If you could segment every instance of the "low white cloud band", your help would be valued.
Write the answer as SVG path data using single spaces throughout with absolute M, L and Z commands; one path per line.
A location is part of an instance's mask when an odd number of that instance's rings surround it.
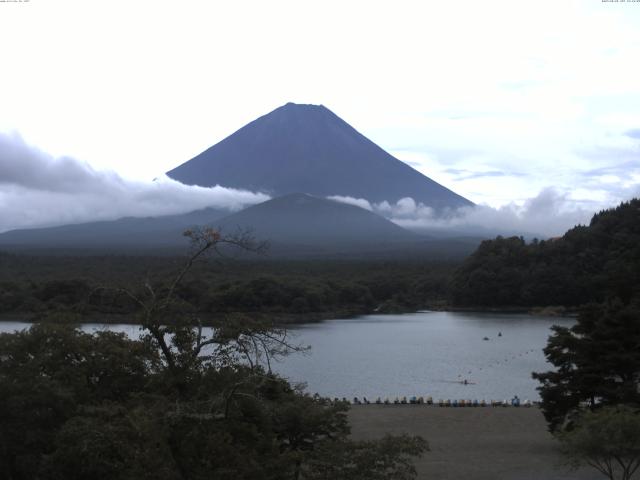
M 486 234 L 491 235 L 500 234 L 548 237 L 560 235 L 570 228 L 578 224 L 588 224 L 594 212 L 570 200 L 566 194 L 562 194 L 553 188 L 546 188 L 535 197 L 525 201 L 521 206 L 513 203 L 497 208 L 484 205 L 478 205 L 439 212 L 421 203 L 417 203 L 411 198 L 403 198 L 394 203 L 385 202 L 371 203 L 364 199 L 341 196 L 330 196 L 329 199 L 361 207 L 383 216 L 401 226 L 412 230 L 433 233 L 448 231 L 464 234 Z
M 71 158 L 57 158 L 28 145 L 17 135 L 0 134 L 0 232 L 20 228 L 57 225 L 102 220 L 110 220 L 128 216 L 140 217 L 179 214 L 207 207 L 236 211 L 249 205 L 267 201 L 270 197 L 264 194 L 215 186 L 210 188 L 184 185 L 165 176 L 149 182 L 129 181 L 112 172 L 96 171 L 87 164 Z

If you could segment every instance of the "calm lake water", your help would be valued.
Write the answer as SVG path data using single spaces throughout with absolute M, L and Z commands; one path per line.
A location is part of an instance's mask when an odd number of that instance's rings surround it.
M 513 314 L 431 312 L 398 315 L 372 315 L 351 319 L 333 320 L 290 327 L 295 343 L 312 346 L 309 353 L 292 355 L 273 365 L 273 369 L 294 382 L 306 382 L 309 392 L 332 397 L 383 397 L 432 395 L 435 399 L 509 399 L 516 395 L 523 399 L 538 399 L 537 382 L 531 379 L 531 371 L 547 371 L 551 366 L 546 363 L 542 350 L 554 324 L 569 326 L 575 322 L 571 319 Z M 129 325 L 109 325 L 110 329 L 125 332 L 134 338 L 139 334 L 138 327 Z M 28 323 L 0 322 L 0 331 L 11 331 L 29 327 Z M 82 328 L 89 331 L 106 328 L 102 325 L 88 324 Z M 464 378 L 471 382 L 466 385 L 460 383 Z

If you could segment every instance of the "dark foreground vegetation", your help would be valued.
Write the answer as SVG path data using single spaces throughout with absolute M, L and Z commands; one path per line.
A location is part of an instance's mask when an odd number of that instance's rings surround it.
M 636 298 L 629 305 L 615 300 L 604 305 L 592 304 L 582 310 L 575 325 L 569 328 L 556 326 L 545 350 L 546 357 L 556 370 L 544 373 L 534 373 L 534 377 L 541 382 L 540 392 L 543 403 L 543 410 L 552 432 L 570 426 L 583 410 L 596 410 L 602 407 L 625 404 L 640 408 L 640 298 Z
M 270 359 L 303 349 L 287 342 L 286 332 L 264 322 L 237 322 L 227 318 L 216 324 L 211 338 L 205 337 L 198 318 L 186 310 L 177 292 L 196 259 L 219 244 L 236 240 L 221 238 L 216 231 L 206 230 L 192 235 L 194 250 L 184 265 L 166 282 L 145 283 L 142 289 L 116 288 L 135 305 L 136 319 L 143 329 L 143 338 L 134 341 L 114 332 L 84 333 L 70 325 L 38 324 L 24 332 L 0 335 L 0 477 L 11 480 L 42 479 L 157 479 L 328 479 L 410 479 L 416 477 L 411 459 L 427 449 L 425 441 L 418 437 L 401 436 L 359 442 L 348 439 L 347 405 L 309 396 L 271 372 Z M 251 250 L 250 242 L 240 246 Z
M 150 333 L 141 341 L 130 340 L 121 334 L 106 331 L 90 335 L 68 326 L 40 324 L 22 333 L 0 336 L 0 477 L 8 480 L 55 479 L 65 480 L 166 479 L 413 479 L 412 457 L 426 450 L 425 441 L 414 437 L 387 437 L 378 441 L 356 442 L 348 440 L 347 406 L 308 396 L 259 365 L 240 361 L 254 340 L 262 343 L 271 355 L 284 348 L 272 331 L 255 326 L 223 329 L 213 339 L 220 343 L 209 353 L 198 352 L 198 343 L 205 342 L 190 328 L 174 327 L 168 357 L 159 349 L 157 339 Z

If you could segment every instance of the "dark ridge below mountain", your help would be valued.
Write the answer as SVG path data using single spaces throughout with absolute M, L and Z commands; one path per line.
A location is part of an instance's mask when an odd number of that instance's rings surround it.
M 355 206 L 315 197 L 306 194 L 294 193 L 254 205 L 220 220 L 216 223 L 223 232 L 228 233 L 238 230 L 250 229 L 256 238 L 282 244 L 316 246 L 330 246 L 338 244 L 369 245 L 379 245 L 415 241 L 420 237 L 369 211 Z
M 182 234 L 185 229 L 201 225 L 212 225 L 218 219 L 228 214 L 228 211 L 212 208 L 206 208 L 188 213 L 155 217 L 127 217 L 111 221 L 102 221 L 53 227 L 15 230 L 0 234 L 0 247 L 10 247 L 23 249 L 29 247 L 52 249 L 85 249 L 134 247 L 138 249 L 172 247 L 186 247 L 188 243 Z
M 240 231 L 250 230 L 256 240 L 270 242 L 266 259 L 349 259 L 353 260 L 430 258 L 443 259 L 457 259 L 468 255 L 480 243 L 476 238 L 435 239 L 405 230 L 388 220 L 360 207 L 302 194 L 289 194 L 223 217 L 223 211 L 210 208 L 180 215 L 140 218 L 128 217 L 113 221 L 106 221 L 24 230 L 16 230 L 0 234 L 0 249 L 10 252 L 26 252 L 43 255 L 94 255 L 98 253 L 145 255 L 173 255 L 185 253 L 189 243 L 182 234 L 187 228 L 206 225 L 219 229 L 226 235 L 233 235 Z M 247 259 L 256 258 L 255 255 L 232 249 L 223 249 L 224 254 Z
M 166 174 L 170 177 L 188 185 L 220 186 L 264 192 L 274 196 L 302 192 L 321 197 L 336 195 L 364 198 L 371 202 L 394 202 L 406 196 L 437 209 L 459 207 L 473 204 L 469 201 L 420 173 L 383 150 L 325 107 L 289 103 L 250 123 L 212 147 Z

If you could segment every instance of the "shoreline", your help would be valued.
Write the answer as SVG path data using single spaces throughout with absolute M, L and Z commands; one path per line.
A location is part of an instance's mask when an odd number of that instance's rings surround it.
M 211 326 L 215 323 L 211 318 L 228 316 L 247 317 L 268 321 L 278 326 L 309 324 L 317 323 L 328 320 L 335 320 L 352 319 L 360 316 L 373 315 L 399 315 L 426 312 L 477 313 L 516 314 L 565 318 L 576 318 L 579 310 L 560 306 L 534 307 L 530 308 L 520 307 L 457 307 L 449 305 L 430 305 L 420 309 L 393 312 L 342 310 L 323 312 L 292 313 L 238 312 L 232 312 L 216 314 L 208 314 L 202 318 L 202 326 Z M 82 322 L 53 322 L 58 323 L 80 324 L 87 323 L 138 325 L 134 318 L 136 314 L 107 314 L 101 313 L 81 315 L 73 312 L 69 314 L 84 317 Z M 0 313 L 0 322 L 36 323 L 42 320 L 39 313 L 16 312 L 18 313 Z
M 215 318 L 234 317 L 249 317 L 255 319 L 268 321 L 278 326 L 318 323 L 327 320 L 348 319 L 363 315 L 368 315 L 372 313 L 363 313 L 347 310 L 326 312 L 312 312 L 300 314 L 286 313 L 241 312 L 201 315 L 202 327 L 209 327 L 215 325 Z M 90 314 L 78 314 L 74 312 L 69 312 L 72 317 L 79 318 L 81 322 L 65 322 L 48 319 L 54 323 L 83 324 L 101 324 L 112 325 L 116 324 L 131 325 L 139 325 L 135 318 L 135 314 L 106 314 L 102 313 Z M 0 314 L 0 322 L 36 323 L 47 320 L 39 313 L 6 313 Z
M 525 307 L 510 306 L 498 307 L 464 307 L 448 305 L 446 306 L 432 306 L 425 309 L 426 310 L 448 312 L 490 313 L 505 314 L 524 314 L 534 316 L 545 316 L 571 318 L 576 317 L 579 312 L 579 308 L 571 308 L 563 306 L 547 306 Z

